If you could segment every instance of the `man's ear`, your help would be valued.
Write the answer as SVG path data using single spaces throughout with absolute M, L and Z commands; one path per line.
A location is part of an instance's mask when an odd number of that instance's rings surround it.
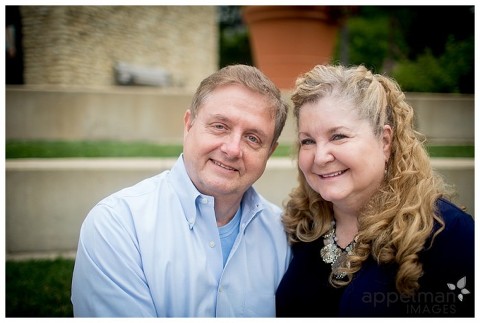
M 185 113 L 184 116 L 184 135 L 186 135 L 190 129 L 192 125 L 193 121 L 191 111 L 189 108 Z

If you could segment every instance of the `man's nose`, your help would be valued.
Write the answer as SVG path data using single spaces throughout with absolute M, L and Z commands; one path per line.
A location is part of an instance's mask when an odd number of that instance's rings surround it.
M 241 136 L 237 135 L 233 135 L 226 138 L 225 137 L 226 141 L 225 141 L 222 146 L 222 150 L 228 157 L 233 158 L 238 158 L 242 156 L 242 145 Z

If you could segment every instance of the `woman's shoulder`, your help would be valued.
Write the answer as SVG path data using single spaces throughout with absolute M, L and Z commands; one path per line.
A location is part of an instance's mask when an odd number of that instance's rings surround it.
M 474 290 L 474 258 L 474 218 L 465 212 L 454 204 L 444 199 L 438 199 L 437 204 L 437 213 L 443 220 L 445 226 L 441 232 L 434 236 L 432 244 L 427 243 L 425 249 L 420 255 L 423 266 L 423 273 L 419 282 L 421 286 L 421 292 L 425 295 L 429 294 L 433 295 L 437 302 L 437 295 L 447 301 L 444 305 L 432 304 L 430 308 L 440 308 L 446 311 L 445 315 L 464 316 L 472 316 L 474 311 L 473 296 L 464 294 Z
M 439 199 L 437 202 L 437 214 L 443 219 L 444 225 L 442 230 L 437 234 L 433 234 L 426 244 L 426 246 L 430 246 L 433 238 L 433 244 L 427 250 L 427 254 L 436 254 L 438 258 L 450 258 L 451 260 L 459 258 L 473 257 L 474 237 L 474 221 L 473 217 L 462 210 L 457 206 L 451 202 L 445 199 Z M 436 228 L 440 229 L 440 224 L 436 223 Z M 433 232 L 438 232 L 435 228 Z
M 298 256 L 300 255 L 304 255 L 313 254 L 311 253 L 319 254 L 320 249 L 323 247 L 323 239 L 324 238 L 320 237 L 310 242 L 298 241 L 294 242 L 292 245 L 292 250 L 293 254 Z
M 474 224 L 474 220 L 472 216 L 461 209 L 453 203 L 441 197 L 437 202 L 437 208 L 438 214 L 443 220 L 445 225 L 444 232 L 452 234 L 457 232 L 460 234 L 465 231 L 470 231 L 473 233 Z

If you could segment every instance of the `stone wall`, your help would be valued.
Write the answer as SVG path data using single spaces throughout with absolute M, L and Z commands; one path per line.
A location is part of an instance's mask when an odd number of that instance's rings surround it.
M 195 88 L 201 80 L 218 68 L 218 31 L 215 6 L 22 6 L 21 10 L 23 27 L 23 43 L 25 54 L 25 84 L 83 85 L 96 87 L 114 85 L 115 81 L 114 66 L 118 61 L 153 68 L 161 68 L 171 73 L 174 87 Z

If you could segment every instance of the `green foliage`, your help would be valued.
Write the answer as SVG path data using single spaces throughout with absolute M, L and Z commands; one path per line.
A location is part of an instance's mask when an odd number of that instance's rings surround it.
M 392 75 L 399 83 L 404 91 L 416 92 L 461 93 L 473 91 L 473 82 L 469 85 L 468 81 L 464 83 L 463 79 L 468 79 L 470 74 L 473 73 L 473 66 L 468 62 L 473 62 L 473 55 L 474 53 L 473 44 L 470 40 L 457 42 L 450 38 L 447 43 L 444 53 L 440 56 L 436 58 L 429 49 L 423 54 L 418 56 L 416 60 L 412 61 L 401 61 L 393 70 Z
M 71 281 L 73 272 L 74 260 L 57 259 L 53 260 L 7 261 L 5 269 L 6 275 L 6 317 L 73 317 L 73 308 L 70 300 L 71 290 Z
M 345 28 L 346 32 L 340 33 L 335 54 L 334 61 L 339 61 L 347 65 L 354 65 L 363 64 L 377 73 L 391 75 L 396 79 L 404 91 L 415 92 L 456 93 L 474 93 L 474 10 L 472 6 L 359 6 L 357 12 L 346 20 Z
M 219 22 L 219 38 L 220 60 L 219 65 L 222 67 L 232 64 L 242 64 L 253 65 L 253 61 L 250 46 L 249 32 L 242 20 L 241 12 L 242 8 L 239 6 L 221 6 L 218 8 Z
M 377 71 L 381 70 L 389 49 L 388 44 L 388 39 L 389 35 L 388 30 L 388 24 L 389 22 L 387 17 L 375 17 L 367 20 L 367 19 L 360 17 L 352 17 L 346 21 L 348 33 L 348 61 L 349 65 L 355 65 L 364 64 L 369 68 Z M 335 57 L 338 60 L 341 44 L 338 40 Z
M 231 64 L 242 64 L 253 65 L 250 51 L 249 36 L 247 29 L 233 29 L 231 30 L 223 30 L 220 36 L 221 47 L 220 48 L 221 51 L 220 56 L 220 68 Z
M 442 68 L 440 60 L 436 58 L 428 51 L 426 53 L 418 57 L 417 61 L 404 61 L 398 64 L 393 71 L 392 75 L 398 82 L 404 91 L 411 92 L 449 92 L 453 82 L 452 78 L 448 71 Z M 455 84 L 453 86 L 455 89 Z

